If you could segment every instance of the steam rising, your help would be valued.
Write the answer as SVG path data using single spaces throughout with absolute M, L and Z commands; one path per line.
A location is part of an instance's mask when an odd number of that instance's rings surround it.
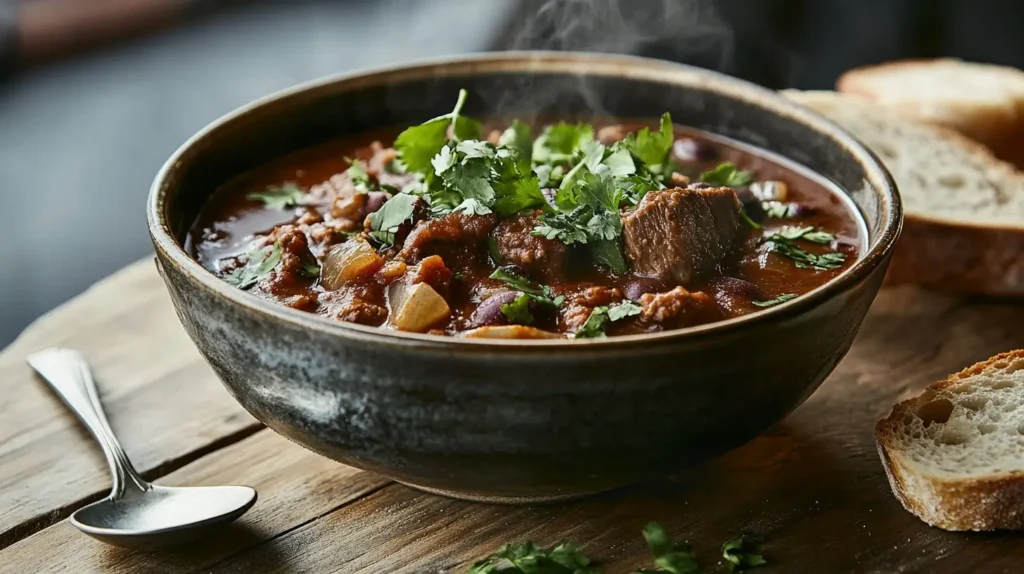
M 729 72 L 733 62 L 733 33 L 714 9 L 712 0 L 546 0 L 534 14 L 525 17 L 506 48 L 514 50 L 542 50 L 604 52 L 665 58 Z M 582 77 L 552 88 L 549 83 L 544 90 L 538 90 L 530 78 L 526 78 L 496 94 L 482 94 L 500 114 L 512 109 L 543 110 L 568 91 L 582 96 L 588 111 L 596 115 L 607 115 L 594 90 Z

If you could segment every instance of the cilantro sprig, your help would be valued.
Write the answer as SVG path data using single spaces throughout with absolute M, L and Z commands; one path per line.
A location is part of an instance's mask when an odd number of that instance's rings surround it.
M 499 551 L 476 563 L 468 570 L 466 574 L 598 574 L 598 571 L 589 568 L 590 560 L 579 548 L 576 544 L 569 542 L 560 543 L 549 550 L 538 546 L 531 542 L 520 544 L 506 544 Z
M 454 109 L 449 113 L 404 130 L 396 139 L 394 145 L 405 168 L 412 172 L 425 172 L 431 168 L 431 161 L 448 142 L 448 132 L 450 128 L 457 139 L 480 139 L 480 123 L 460 114 L 469 93 L 463 89 L 459 93 Z
M 733 163 L 727 162 L 719 165 L 713 170 L 701 173 L 700 180 L 706 184 L 732 188 L 742 187 L 750 184 L 753 179 L 753 174 L 749 171 L 739 170 Z
M 761 554 L 749 551 L 751 547 L 761 540 L 753 535 L 745 534 L 724 543 L 721 549 L 723 557 L 729 565 L 730 572 L 735 572 L 768 564 L 766 558 Z
M 297 206 L 306 192 L 294 184 L 289 183 L 280 186 L 270 187 L 262 191 L 250 193 L 246 195 L 246 199 L 261 201 L 265 204 L 267 208 L 272 210 L 283 211 Z
M 538 285 L 523 277 L 499 268 L 492 273 L 489 278 L 502 281 L 509 285 L 513 289 L 522 293 L 531 296 L 535 301 L 557 307 L 562 305 L 564 301 L 564 297 L 555 295 L 551 287 L 546 285 Z
M 785 293 L 787 294 L 782 294 L 772 299 L 760 301 L 752 301 L 752 304 L 758 307 L 765 308 L 781 304 L 797 297 L 798 295 L 794 293 Z
M 398 193 L 387 200 L 381 208 L 368 216 L 371 229 L 369 236 L 383 246 L 387 247 L 394 244 L 398 230 L 404 224 L 412 220 L 418 199 L 410 194 Z
M 265 247 L 257 248 L 243 255 L 246 262 L 244 266 L 235 269 L 222 277 L 226 282 L 242 290 L 246 290 L 252 287 L 262 278 L 269 274 L 281 261 L 283 252 L 279 242 L 275 242 L 269 252 Z
M 769 251 L 792 260 L 797 268 L 805 269 L 810 268 L 817 270 L 830 270 L 842 267 L 846 259 L 846 255 L 841 252 L 828 252 L 821 254 L 813 253 L 798 245 L 796 241 L 805 241 L 821 245 L 830 244 L 835 241 L 835 236 L 825 231 L 817 230 L 812 226 L 806 227 L 785 227 L 760 239 L 758 243 L 766 245 Z
M 630 300 L 626 300 L 612 306 L 599 306 L 594 308 L 585 323 L 575 332 L 575 338 L 602 338 L 606 336 L 605 332 L 608 324 L 641 314 L 642 309 L 640 305 Z
M 534 318 L 529 308 L 530 304 L 535 298 L 531 295 L 520 292 L 513 301 L 501 305 L 500 311 L 508 320 L 511 324 L 528 325 L 533 323 Z

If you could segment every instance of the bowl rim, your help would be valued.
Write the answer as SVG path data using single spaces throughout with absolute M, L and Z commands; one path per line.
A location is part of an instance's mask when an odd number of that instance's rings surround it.
M 448 350 L 476 348 L 495 352 L 522 351 L 538 352 L 595 350 L 694 340 L 798 315 L 858 285 L 889 257 L 903 226 L 903 209 L 895 182 L 879 158 L 845 129 L 823 116 L 771 90 L 731 76 L 683 64 L 634 56 L 582 52 L 510 51 L 440 57 L 387 66 L 362 69 L 326 76 L 286 88 L 249 102 L 211 122 L 183 143 L 161 167 L 151 186 L 147 203 L 147 226 L 160 264 L 170 263 L 195 286 L 244 311 L 330 335 L 357 341 Z M 702 87 L 758 106 L 776 115 L 807 125 L 842 146 L 866 171 L 865 187 L 881 198 L 883 227 L 854 265 L 822 285 L 790 301 L 751 314 L 707 324 L 661 332 L 590 339 L 481 339 L 414 333 L 337 321 L 288 307 L 232 287 L 198 263 L 175 238 L 167 220 L 169 181 L 190 152 L 239 121 L 290 99 L 312 97 L 321 92 L 351 91 L 390 82 L 437 77 L 506 72 L 593 75 Z

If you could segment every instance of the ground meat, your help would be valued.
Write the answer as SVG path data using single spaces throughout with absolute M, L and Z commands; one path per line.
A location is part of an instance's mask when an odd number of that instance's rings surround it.
M 415 263 L 430 255 L 439 255 L 451 269 L 456 262 L 461 269 L 470 264 L 465 258 L 474 258 L 486 251 L 485 247 L 487 235 L 494 229 L 496 222 L 494 215 L 468 215 L 461 213 L 452 213 L 436 219 L 419 222 L 406 239 L 397 257 L 409 263 Z
M 648 193 L 636 209 L 622 217 L 625 252 L 631 268 L 636 273 L 664 280 L 676 284 L 686 285 L 703 275 L 711 274 L 731 249 L 738 232 L 740 204 L 735 193 L 729 188 L 698 189 L 692 187 L 672 189 Z
M 642 308 L 641 317 L 644 321 L 662 324 L 668 327 L 678 327 L 696 324 L 724 318 L 724 316 L 712 298 L 705 293 L 688 291 L 682 287 L 676 287 L 672 290 L 664 293 L 653 294 L 649 293 L 641 296 L 640 301 Z
M 365 192 L 356 192 L 350 195 L 340 195 L 335 198 L 332 203 L 330 213 L 335 220 L 349 220 L 356 228 L 361 224 L 366 214 L 366 210 L 369 194 Z
M 368 148 L 369 156 L 365 158 L 367 174 L 381 185 L 388 185 L 400 189 L 415 180 L 415 174 L 397 173 L 394 169 L 394 161 L 398 158 L 397 150 L 385 146 L 379 141 L 374 141 Z
M 331 176 L 328 180 L 316 185 L 312 186 L 309 191 L 309 195 L 312 199 L 327 202 L 333 201 L 336 197 L 348 197 L 353 195 L 359 191 L 356 186 L 347 173 L 343 172 Z
M 496 245 L 501 265 L 513 265 L 526 275 L 536 279 L 545 281 L 561 276 L 568 249 L 564 243 L 533 235 L 532 232 L 538 223 L 535 215 L 525 215 L 499 222 L 492 235 Z
M 315 277 L 310 274 L 308 270 L 317 266 L 317 261 L 309 249 L 306 235 L 297 227 L 290 225 L 286 225 L 274 229 L 267 239 L 268 243 L 279 245 L 281 249 L 281 261 L 273 271 L 259 281 L 256 289 L 279 298 L 286 298 L 310 287 L 315 281 Z
M 579 329 L 586 321 L 595 307 L 608 305 L 623 300 L 623 293 L 617 288 L 610 288 L 602 286 L 591 286 L 577 292 L 565 295 L 566 299 L 561 309 L 559 320 L 559 330 L 573 332 Z
M 373 294 L 357 288 L 347 288 L 334 291 L 326 291 L 318 294 L 319 307 L 318 314 L 329 318 L 371 326 L 378 326 L 384 323 L 388 314 L 386 307 L 372 302 Z

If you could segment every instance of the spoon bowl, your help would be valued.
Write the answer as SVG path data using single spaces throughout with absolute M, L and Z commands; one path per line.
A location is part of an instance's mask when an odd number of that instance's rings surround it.
M 110 544 L 139 549 L 152 549 L 184 543 L 202 536 L 214 527 L 235 520 L 253 506 L 257 498 L 256 490 L 245 486 L 175 487 L 150 485 L 150 490 L 143 493 L 136 491 L 117 500 L 106 498 L 77 510 L 70 518 L 71 524 L 86 534 Z
M 77 510 L 70 518 L 71 524 L 83 532 L 103 542 L 128 548 L 152 550 L 180 544 L 201 537 L 217 526 L 235 520 L 253 506 L 257 498 L 256 490 L 246 486 L 169 487 L 154 485 L 143 479 L 134 468 L 114 434 L 103 412 L 96 387 L 87 363 L 79 352 L 68 349 L 51 348 L 29 355 L 28 362 L 90 431 L 102 447 L 113 477 L 113 487 L 109 497 Z

